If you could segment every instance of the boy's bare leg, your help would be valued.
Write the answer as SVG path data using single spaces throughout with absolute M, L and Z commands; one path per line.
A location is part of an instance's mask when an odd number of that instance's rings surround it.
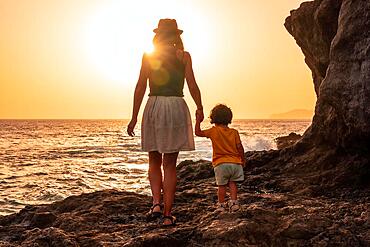
M 178 152 L 174 153 L 165 153 L 163 157 L 164 177 L 163 185 L 164 199 L 164 216 L 169 216 L 171 215 L 172 205 L 174 201 L 174 195 L 175 197 L 177 179 L 176 172 L 176 163 L 178 155 Z M 164 222 L 164 224 L 167 224 L 171 222 L 169 222 Z
M 235 182 L 233 181 L 229 181 L 229 185 L 231 200 L 235 200 L 233 201 L 237 200 L 237 186 Z
M 161 169 L 162 159 L 162 154 L 156 151 L 152 151 L 154 152 L 149 152 L 149 166 L 148 175 L 150 183 L 152 193 L 153 201 L 153 205 L 156 204 L 160 204 L 162 185 L 162 173 Z M 160 212 L 160 207 L 154 207 L 152 212 Z
M 218 188 L 218 201 L 219 203 L 223 203 L 225 202 L 226 190 L 226 186 L 224 185 L 219 185 Z

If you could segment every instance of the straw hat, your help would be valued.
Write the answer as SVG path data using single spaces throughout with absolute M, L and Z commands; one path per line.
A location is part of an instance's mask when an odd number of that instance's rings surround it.
M 155 33 L 175 33 L 182 34 L 183 32 L 183 30 L 178 29 L 177 23 L 175 19 L 160 19 L 157 28 L 152 31 Z

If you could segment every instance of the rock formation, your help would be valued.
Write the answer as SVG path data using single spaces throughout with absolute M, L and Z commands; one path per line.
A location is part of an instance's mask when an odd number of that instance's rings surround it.
M 297 177 L 296 189 L 304 187 L 315 185 L 317 190 L 327 191 L 331 192 L 342 187 L 369 186 L 370 182 L 370 121 L 370 1 L 362 0 L 316 0 L 311 2 L 305 2 L 296 10 L 291 11 L 291 15 L 285 20 L 285 26 L 301 48 L 305 56 L 305 60 L 312 72 L 317 100 L 312 124 L 304 134 L 302 140 L 292 147 L 282 150 L 270 160 L 263 157 L 265 166 L 275 169 L 279 165 L 281 174 L 290 174 Z M 282 177 L 281 184 L 285 183 Z
M 360 151 L 369 152 L 370 144 L 370 2 L 366 0 L 317 0 L 315 1 L 302 3 L 299 9 L 291 11 L 291 15 L 286 19 L 285 26 L 301 48 L 305 56 L 305 60 L 312 72 L 317 100 L 312 126 L 304 136 L 316 144 L 323 143 L 357 153 Z
M 295 144 L 299 141 L 301 140 L 302 136 L 293 132 L 286 136 L 277 137 L 275 140 L 275 141 L 277 145 L 278 150 L 280 150 L 291 146 Z

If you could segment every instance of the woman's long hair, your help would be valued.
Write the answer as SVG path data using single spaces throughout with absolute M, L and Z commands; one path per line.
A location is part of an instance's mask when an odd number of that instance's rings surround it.
M 160 51 L 162 47 L 164 47 L 168 46 L 173 47 L 177 49 L 184 50 L 184 48 L 182 40 L 179 33 L 158 33 L 154 36 L 153 41 L 153 43 L 155 50 Z

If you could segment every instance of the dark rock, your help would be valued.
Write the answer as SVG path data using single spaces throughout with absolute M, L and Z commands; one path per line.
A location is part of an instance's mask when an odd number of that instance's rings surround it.
M 48 227 L 49 226 L 55 221 L 56 217 L 53 213 L 47 212 L 42 212 L 34 214 L 31 220 L 31 224 L 33 227 L 44 228 Z
M 316 0 L 309 2 L 305 2 L 286 19 L 285 26 L 293 36 L 305 55 L 305 61 L 312 72 L 317 98 L 315 113 L 312 124 L 304 134 L 301 140 L 290 146 L 288 145 L 274 153 L 254 154 L 249 158 L 249 164 L 254 168 L 257 164 L 259 169 L 253 169 L 250 173 L 259 174 L 259 180 L 264 181 L 274 175 L 274 182 L 269 185 L 275 187 L 280 191 L 291 191 L 316 195 L 341 193 L 338 189 L 347 188 L 347 190 L 368 188 L 370 184 L 370 112 L 370 33 L 370 1 L 352 0 Z
M 22 242 L 22 246 L 26 246 L 24 247 L 30 246 L 35 247 L 39 246 L 41 247 L 45 246 L 62 247 L 78 247 L 79 245 L 77 241 L 69 234 L 60 229 L 55 228 L 51 227 L 52 228 L 47 228 L 43 230 L 36 228 L 32 230 L 28 231 L 24 233 L 24 238 L 25 236 L 26 240 Z
M 15 247 L 15 245 L 11 244 L 8 242 L 0 241 L 0 247 Z
M 295 239 L 304 239 L 306 240 L 310 239 L 315 235 L 317 235 L 313 232 L 312 231 L 312 227 L 307 225 L 303 223 L 296 223 L 290 225 L 281 232 L 282 235 L 288 238 Z
M 317 144 L 322 142 L 356 152 L 369 152 L 370 144 L 370 36 L 370 28 L 370 2 L 354 0 L 314 0 L 316 1 L 302 3 L 299 9 L 291 11 L 291 15 L 286 19 L 285 26 L 294 37 L 305 55 L 305 61 L 312 71 L 317 99 L 314 118 L 311 127 L 304 136 Z
M 212 172 L 212 167 L 209 162 L 187 162 L 178 166 L 179 183 L 173 213 L 178 219 L 176 227 L 162 228 L 156 220 L 147 222 L 146 215 L 151 204 L 151 197 L 128 192 L 109 190 L 73 196 L 49 205 L 29 206 L 17 214 L 0 218 L 0 242 L 5 246 L 151 246 L 244 246 L 252 245 L 263 246 L 297 246 L 325 244 L 330 245 L 360 245 L 369 241 L 368 235 L 369 227 L 369 192 L 364 190 L 355 192 L 350 196 L 343 194 L 343 198 L 338 197 L 310 196 L 304 193 L 294 193 L 295 187 L 289 188 L 290 192 L 280 192 L 281 181 L 295 181 L 297 177 L 290 177 L 285 173 L 285 180 L 281 179 L 284 174 L 267 172 L 266 167 L 259 164 L 245 169 L 246 180 L 240 185 L 239 196 L 241 207 L 240 212 L 220 214 L 216 213 L 217 189 L 213 176 L 190 180 L 190 169 L 194 177 L 201 177 Z M 267 166 L 271 165 L 281 151 L 246 153 L 246 157 L 261 158 L 266 157 Z M 52 225 L 41 230 L 34 222 L 44 222 L 43 227 L 48 224 Z M 270 184 L 275 184 L 276 188 L 272 189 Z
M 194 161 L 189 160 L 185 160 L 179 164 L 177 168 L 183 171 L 178 175 L 180 179 L 198 180 L 200 179 L 209 178 L 214 176 L 214 172 L 211 168 L 210 170 L 211 162 L 205 161 L 200 160 L 200 161 L 195 162 L 196 166 L 192 165 L 188 165 L 194 163 Z
M 298 134 L 292 132 L 287 136 L 278 137 L 275 139 L 277 146 L 277 147 L 279 150 L 293 145 L 300 140 L 301 140 L 302 136 Z

